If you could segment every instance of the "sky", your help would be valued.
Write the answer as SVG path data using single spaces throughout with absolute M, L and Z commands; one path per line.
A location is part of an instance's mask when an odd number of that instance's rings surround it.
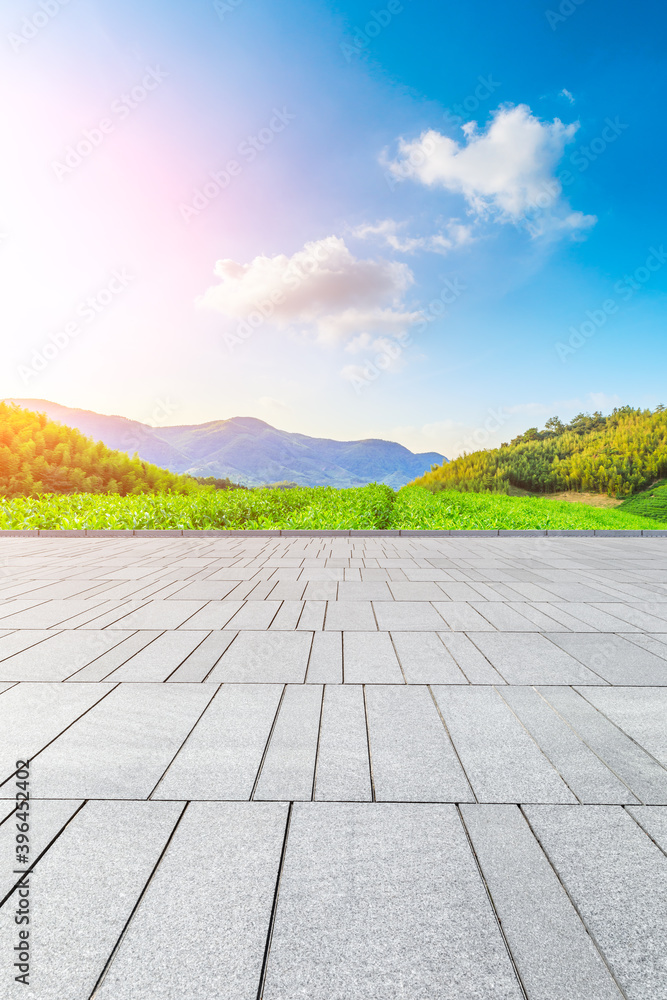
M 667 403 L 664 380 L 667 358 L 667 240 L 662 99 L 667 81 L 666 8 L 656 0 L 557 0 L 469 0 L 464 5 L 405 0 L 282 0 L 67 0 L 4 0 L 0 14 L 3 156 L 0 160 L 0 397 L 39 398 L 165 426 L 252 415 L 285 430 L 340 439 L 379 437 L 450 456 L 499 444 L 554 415 Z

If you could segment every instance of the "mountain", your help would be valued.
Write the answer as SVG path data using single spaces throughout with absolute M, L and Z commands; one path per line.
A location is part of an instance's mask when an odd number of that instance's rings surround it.
M 288 480 L 303 486 L 328 485 L 338 487 L 360 486 L 375 481 L 399 488 L 434 465 L 447 461 L 438 453 L 415 454 L 399 444 L 378 439 L 345 442 L 282 431 L 256 418 L 238 417 L 195 425 L 154 427 L 119 416 L 103 415 L 92 411 L 70 408 L 46 400 L 34 399 L 7 399 L 7 403 L 13 403 L 33 411 L 44 412 L 52 419 L 77 429 L 112 448 L 132 454 L 137 452 L 142 459 L 177 473 L 231 479 L 249 486 Z
M 667 476 L 667 410 L 661 405 L 653 411 L 623 406 L 604 417 L 600 411 L 592 414 L 579 413 L 567 426 L 557 417 L 552 417 L 541 431 L 533 427 L 499 448 L 469 453 L 416 479 L 416 484 L 435 491 L 444 489 L 480 492 L 488 491 L 508 493 L 519 491 L 546 493 L 570 491 L 604 493 L 621 498 L 628 497 Z

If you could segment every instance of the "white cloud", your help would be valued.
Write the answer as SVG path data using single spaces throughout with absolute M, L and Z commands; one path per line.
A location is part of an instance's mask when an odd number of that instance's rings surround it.
M 562 196 L 562 188 L 555 175 L 557 166 L 563 155 L 566 145 L 572 141 L 578 128 L 578 123 L 565 124 L 558 119 L 545 123 L 532 114 L 528 105 L 498 107 L 487 127 L 481 131 L 474 121 L 461 126 L 465 139 L 462 144 L 434 130 L 425 131 L 419 138 L 409 141 L 399 140 L 399 157 L 388 166 L 396 178 L 411 178 L 431 187 L 441 187 L 464 196 L 470 214 L 478 219 L 492 218 L 501 223 L 520 223 L 536 213 L 539 219 L 534 235 L 561 231 L 576 232 L 595 224 L 596 217 L 573 211 Z
M 198 304 L 212 308 L 255 328 L 267 321 L 280 330 L 295 326 L 323 342 L 344 342 L 362 333 L 398 335 L 420 319 L 422 314 L 407 309 L 402 299 L 414 280 L 411 270 L 403 263 L 381 259 L 358 259 L 351 254 L 342 238 L 331 236 L 322 240 L 308 243 L 293 255 L 259 256 L 246 265 L 229 259 L 217 261 L 214 271 L 220 281 L 199 297 Z
M 374 224 L 366 223 L 351 229 L 351 235 L 359 239 L 376 239 L 398 252 L 410 253 L 416 250 L 423 250 L 440 253 L 446 253 L 455 248 L 471 242 L 473 238 L 471 227 L 453 219 L 446 225 L 444 233 L 439 233 L 428 236 L 412 237 L 401 235 L 400 230 L 405 226 L 405 222 L 398 222 L 392 219 L 386 219 Z
M 572 93 L 568 89 L 564 88 L 559 92 L 559 96 L 563 97 L 568 100 L 570 104 L 575 104 L 575 99 Z

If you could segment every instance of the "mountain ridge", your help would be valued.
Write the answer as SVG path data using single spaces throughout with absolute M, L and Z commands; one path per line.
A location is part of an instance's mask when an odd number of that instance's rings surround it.
M 416 454 L 398 443 L 375 438 L 352 441 L 340 441 L 283 431 L 256 417 L 234 417 L 197 424 L 166 425 L 157 427 L 119 415 L 100 414 L 95 411 L 69 407 L 43 399 L 6 398 L 5 402 L 47 414 L 52 419 L 76 428 L 111 448 L 131 454 L 138 453 L 143 460 L 166 468 L 173 472 L 230 479 L 251 486 L 280 481 L 289 481 L 305 486 L 329 485 L 338 487 L 361 486 L 375 480 L 397 488 L 446 460 L 440 453 L 431 452 Z

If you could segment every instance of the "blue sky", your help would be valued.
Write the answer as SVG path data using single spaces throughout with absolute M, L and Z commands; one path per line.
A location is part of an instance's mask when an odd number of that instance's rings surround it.
M 383 437 L 448 455 L 495 444 L 546 418 L 627 403 L 652 407 L 664 401 L 667 266 L 661 93 L 666 92 L 665 9 L 655 1 L 628 5 L 598 0 L 435 5 L 412 0 L 347 3 L 251 0 L 166 2 L 7 0 L 0 15 L 1 81 L 14 96 L 0 112 L 9 150 L 0 169 L 0 333 L 3 340 L 3 396 L 38 397 L 157 423 L 189 423 L 238 415 L 253 415 L 285 429 L 338 438 Z

